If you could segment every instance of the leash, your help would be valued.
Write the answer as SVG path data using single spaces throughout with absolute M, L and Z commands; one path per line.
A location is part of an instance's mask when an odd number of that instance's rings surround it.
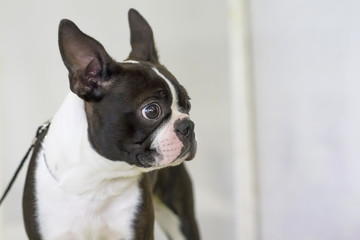
M 50 124 L 50 120 L 38 127 L 36 134 L 30 146 L 25 155 L 21 161 L 14 174 L 9 183 L 0 200 L 0 206 L 1 206 L 11 188 L 15 181 L 24 164 L 28 158 L 28 157 L 30 153 L 33 149 L 37 140 L 42 134 L 44 132 L 49 128 Z

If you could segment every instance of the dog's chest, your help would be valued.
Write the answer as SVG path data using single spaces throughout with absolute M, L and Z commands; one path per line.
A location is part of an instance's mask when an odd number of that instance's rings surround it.
M 132 227 L 137 211 L 141 196 L 140 190 L 137 183 L 131 184 L 121 195 L 110 197 L 106 199 L 92 199 L 69 194 L 58 187 L 59 182 L 51 175 L 46 165 L 43 154 L 39 154 L 37 161 L 36 178 L 37 219 L 40 227 L 40 233 L 44 239 L 89 239 L 132 239 L 134 234 Z M 102 187 L 107 187 L 105 183 Z

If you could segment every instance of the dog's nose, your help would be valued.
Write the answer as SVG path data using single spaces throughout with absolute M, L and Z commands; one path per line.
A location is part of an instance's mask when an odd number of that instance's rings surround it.
M 181 134 L 182 135 L 188 137 L 194 130 L 194 126 L 195 124 L 189 119 L 185 119 L 183 120 L 179 120 L 179 122 L 175 123 L 175 130 Z

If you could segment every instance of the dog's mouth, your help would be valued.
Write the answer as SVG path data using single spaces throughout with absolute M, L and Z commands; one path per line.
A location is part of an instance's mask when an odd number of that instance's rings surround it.
M 134 139 L 134 142 L 127 145 L 126 147 L 129 155 L 132 160 L 129 163 L 141 168 L 148 170 L 157 169 L 169 166 L 174 166 L 180 164 L 184 161 L 191 161 L 195 156 L 197 148 L 197 143 L 195 137 L 194 129 L 189 129 L 189 133 L 181 133 L 174 127 L 175 123 L 162 123 L 163 129 L 155 128 L 155 130 L 146 136 L 142 136 L 137 139 Z
M 180 164 L 185 161 L 189 161 L 193 159 L 195 157 L 197 149 L 197 143 L 195 138 L 191 140 L 188 140 L 184 143 L 183 141 L 183 145 L 179 154 L 175 156 L 176 155 L 174 155 L 170 157 L 166 155 L 169 153 L 162 154 L 157 151 L 153 151 L 153 155 L 155 159 L 154 164 L 153 166 L 156 167 L 160 168 L 170 166 L 175 166 Z M 171 159 L 170 161 L 168 160 Z
M 143 139 L 138 140 L 134 142 L 134 144 L 140 147 L 143 145 L 147 138 L 143 138 Z
M 175 166 L 182 163 L 184 161 L 188 161 L 192 160 L 195 156 L 197 148 L 197 143 L 195 139 L 192 140 L 182 146 L 180 153 L 175 156 L 175 155 L 169 157 L 169 156 L 165 154 L 172 154 L 168 152 L 163 153 L 159 153 L 159 150 L 150 148 L 151 144 L 147 143 L 147 139 L 140 141 L 136 142 L 136 145 L 138 145 L 139 151 L 135 154 L 135 158 L 134 165 L 139 166 L 137 167 L 148 169 L 152 168 L 156 168 L 156 169 L 165 167 L 170 166 Z

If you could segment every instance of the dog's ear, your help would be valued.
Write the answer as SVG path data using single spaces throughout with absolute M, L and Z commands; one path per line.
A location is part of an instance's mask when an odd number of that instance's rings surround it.
M 107 53 L 102 45 L 97 41 L 91 37 L 83 33 L 72 21 L 64 19 L 60 22 L 59 29 L 59 47 L 63 61 L 69 72 L 70 87 L 72 91 L 80 97 L 87 101 L 98 101 L 102 99 L 106 90 L 110 85 L 110 81 L 112 70 L 116 68 L 116 64 Z
M 131 39 L 130 38 L 132 50 L 129 56 L 129 59 L 136 60 L 144 61 L 148 61 L 157 64 L 158 62 L 158 57 L 154 42 L 152 29 L 146 20 L 142 16 L 141 14 L 134 9 L 130 9 L 128 14 L 129 22 L 130 29 Z

